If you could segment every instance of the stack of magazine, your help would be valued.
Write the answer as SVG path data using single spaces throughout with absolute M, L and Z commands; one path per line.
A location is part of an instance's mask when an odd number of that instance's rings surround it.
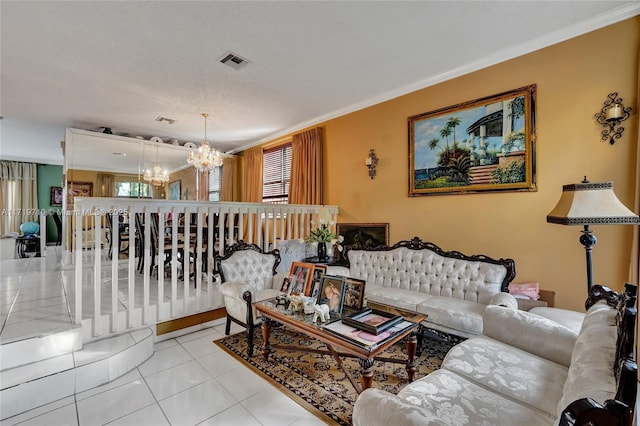
M 336 321 L 328 324 L 323 327 L 324 330 L 341 338 L 356 344 L 364 348 L 371 350 L 382 344 L 392 338 L 398 333 L 416 324 L 405 320 L 400 316 L 373 310 L 366 310 L 350 316 L 343 316 L 342 321 Z

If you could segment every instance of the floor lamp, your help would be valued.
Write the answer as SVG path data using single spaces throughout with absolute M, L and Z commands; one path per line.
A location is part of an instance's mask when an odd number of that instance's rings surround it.
M 585 177 L 582 182 L 575 184 L 563 185 L 563 191 L 560 199 L 555 207 L 547 216 L 547 222 L 564 225 L 584 225 L 579 241 L 584 246 L 586 252 L 587 284 L 589 292 L 593 284 L 592 261 L 592 249 L 597 240 L 591 230 L 590 225 L 626 224 L 640 224 L 639 217 L 620 202 L 613 190 L 613 182 L 591 183 Z

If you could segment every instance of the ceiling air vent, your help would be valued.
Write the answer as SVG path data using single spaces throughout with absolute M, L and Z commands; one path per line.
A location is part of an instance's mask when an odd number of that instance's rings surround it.
M 166 118 L 167 117 L 158 116 L 155 120 L 155 121 L 162 122 L 166 122 L 170 124 L 172 124 L 176 121 L 174 119 Z
M 222 56 L 219 62 L 228 66 L 236 70 L 239 70 L 244 67 L 250 63 L 250 61 L 232 52 L 228 52 Z

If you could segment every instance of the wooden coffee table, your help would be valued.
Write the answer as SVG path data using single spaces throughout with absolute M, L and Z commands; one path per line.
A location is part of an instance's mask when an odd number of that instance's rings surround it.
M 262 351 L 263 358 L 267 361 L 272 348 L 327 354 L 331 354 L 358 393 L 372 386 L 374 361 L 405 363 L 409 381 L 413 381 L 416 369 L 415 356 L 417 343 L 416 334 L 420 322 L 427 317 L 423 315 L 410 319 L 411 325 L 377 344 L 369 347 L 363 346 L 340 337 L 335 334 L 323 329 L 323 324 L 319 323 L 315 324 L 311 322 L 313 315 L 307 315 L 289 312 L 281 305 L 277 307 L 275 299 L 253 303 L 255 307 L 262 317 L 262 331 L 264 344 Z M 273 345 L 269 344 L 270 331 L 273 323 L 279 323 L 291 329 L 323 342 L 327 350 L 306 348 L 302 347 L 285 345 Z M 379 356 L 389 347 L 402 339 L 406 340 L 407 360 L 403 362 L 401 360 Z M 361 382 L 359 386 L 341 360 L 346 357 L 357 358 L 361 369 Z

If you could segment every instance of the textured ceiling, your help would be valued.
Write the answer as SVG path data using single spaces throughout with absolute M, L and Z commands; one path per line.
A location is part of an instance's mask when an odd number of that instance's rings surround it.
M 115 134 L 199 142 L 203 139 L 204 123 L 200 113 L 209 112 L 208 140 L 223 151 L 231 152 L 318 122 L 526 53 L 640 13 L 638 1 L 536 1 L 336 2 L 221 2 L 157 1 L 0 2 L 1 36 L 1 132 L 0 158 L 49 158 L 51 163 L 62 163 L 58 142 L 65 134 L 50 136 L 51 131 L 66 127 L 95 130 L 103 126 L 112 128 Z M 229 50 L 252 61 L 239 72 L 218 62 Z M 24 144 L 6 143 L 9 134 L 12 140 L 30 132 Z M 176 120 L 173 124 L 154 121 L 159 115 Z

